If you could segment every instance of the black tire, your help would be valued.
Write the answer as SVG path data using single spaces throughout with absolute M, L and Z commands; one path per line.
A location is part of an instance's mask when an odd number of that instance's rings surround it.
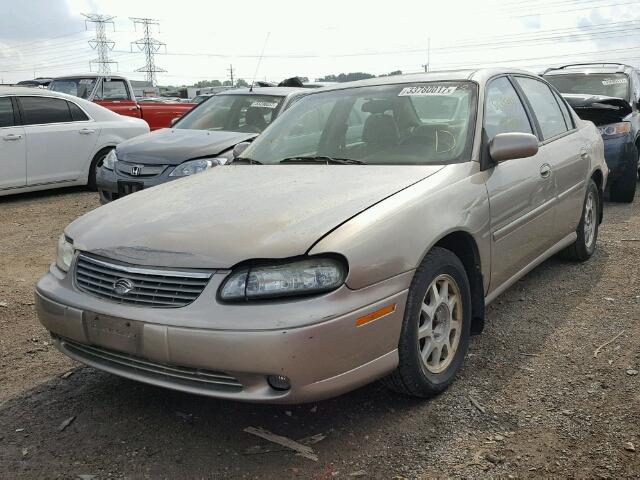
M 96 178 L 97 169 L 101 166 L 106 156 L 113 148 L 108 148 L 100 151 L 95 155 L 91 163 L 88 176 L 87 186 L 89 190 L 93 191 L 97 191 L 97 187 Z
M 615 202 L 628 203 L 633 202 L 635 195 L 637 183 L 637 178 L 638 174 L 635 165 L 632 170 L 631 168 L 628 174 L 619 178 L 610 186 L 609 195 L 611 200 Z
M 472 316 L 470 284 L 465 269 L 459 258 L 449 250 L 435 246 L 426 256 L 416 271 L 409 290 L 398 347 L 399 363 L 397 369 L 384 379 L 384 383 L 390 388 L 400 393 L 412 396 L 426 398 L 436 395 L 445 390 L 453 381 L 457 372 L 462 364 L 468 348 Z M 435 327 L 429 338 L 419 340 L 418 333 L 420 325 L 424 325 L 427 317 L 422 312 L 423 303 L 433 282 L 442 277 L 452 279 L 458 290 L 460 300 L 451 311 L 457 316 L 460 326 L 456 348 L 450 350 L 451 359 L 442 372 L 433 373 L 422 359 L 421 349 L 425 348 L 424 341 L 434 341 L 438 338 Z M 443 355 L 443 350 L 439 350 L 438 361 Z M 427 362 L 433 357 L 427 356 Z M 447 287 L 447 297 L 449 294 L 449 287 Z M 450 343 L 451 332 L 448 337 Z M 438 318 L 437 313 L 434 318 Z
M 577 238 L 575 242 L 562 251 L 562 257 L 568 260 L 573 261 L 582 262 L 588 260 L 593 254 L 596 247 L 599 228 L 599 223 L 600 213 L 602 206 L 600 202 L 600 197 L 597 186 L 594 181 L 590 178 L 585 197 L 580 221 L 576 230 Z M 595 208 L 591 221 L 593 222 L 593 235 L 589 242 L 585 235 L 585 225 L 587 214 L 587 205 L 590 195 L 595 203 L 593 208 Z

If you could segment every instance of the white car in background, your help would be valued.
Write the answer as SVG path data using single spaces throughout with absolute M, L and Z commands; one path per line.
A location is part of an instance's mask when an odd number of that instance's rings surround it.
M 0 196 L 9 194 L 83 184 L 95 189 L 95 172 L 111 149 L 124 140 L 149 132 L 149 126 L 144 120 L 122 116 L 96 104 L 76 97 L 47 90 L 19 87 L 0 87 L 0 158 L 2 166 L 0 173 Z

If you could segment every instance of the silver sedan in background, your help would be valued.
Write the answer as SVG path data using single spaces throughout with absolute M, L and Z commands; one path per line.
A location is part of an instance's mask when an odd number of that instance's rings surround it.
M 524 71 L 478 70 L 387 77 L 335 86 L 309 94 L 286 111 L 229 165 L 145 191 L 95 210 L 69 225 L 60 239 L 57 260 L 38 284 L 36 295 L 39 318 L 63 353 L 88 365 L 143 382 L 208 396 L 258 402 L 297 403 L 335 396 L 382 377 L 395 391 L 426 398 L 446 389 L 463 363 L 470 335 L 482 332 L 486 305 L 534 267 L 559 251 L 570 260 L 585 261 L 594 253 L 602 213 L 602 194 L 607 178 L 602 139 L 593 124 L 580 120 L 550 84 Z

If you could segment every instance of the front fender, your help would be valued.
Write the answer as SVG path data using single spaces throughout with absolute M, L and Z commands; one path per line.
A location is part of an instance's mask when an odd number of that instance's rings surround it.
M 349 263 L 349 272 L 346 282 L 350 289 L 360 289 L 416 268 L 430 249 L 441 239 L 451 232 L 461 231 L 469 233 L 477 244 L 483 275 L 487 282 L 490 277 L 490 221 L 488 197 L 482 172 L 477 162 L 468 162 L 461 164 L 448 165 L 437 173 L 375 205 L 351 219 L 324 237 L 310 249 L 309 254 L 337 252 L 345 256 Z

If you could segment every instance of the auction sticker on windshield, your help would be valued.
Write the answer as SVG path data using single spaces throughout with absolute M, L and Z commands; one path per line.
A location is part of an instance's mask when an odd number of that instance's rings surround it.
M 401 90 L 398 96 L 419 96 L 442 95 L 449 95 L 456 91 L 457 87 L 450 85 L 427 85 L 425 86 L 418 86 L 406 87 Z
M 621 84 L 625 84 L 629 81 L 625 78 L 620 78 L 618 79 L 607 79 L 602 81 L 602 85 L 606 86 L 610 85 Z
M 250 107 L 267 108 L 273 109 L 277 107 L 278 103 L 273 102 L 257 101 L 253 101 L 255 102 L 251 103 Z

